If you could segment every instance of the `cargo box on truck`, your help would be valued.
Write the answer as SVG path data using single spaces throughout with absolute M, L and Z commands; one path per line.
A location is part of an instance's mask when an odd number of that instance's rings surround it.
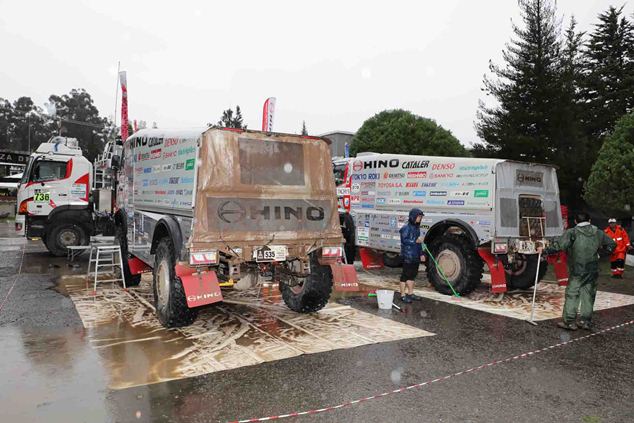
M 357 158 L 340 160 L 334 162 L 335 179 L 339 179 L 338 192 L 342 221 L 349 221 L 346 240 L 362 248 L 368 248 L 381 252 L 386 266 L 400 266 L 400 240 L 399 229 L 407 222 L 409 209 L 418 208 L 425 212 L 421 225 L 421 234 L 445 275 L 459 293 L 470 293 L 481 281 L 485 261 L 491 271 L 493 292 L 504 292 L 510 288 L 524 289 L 533 285 L 537 266 L 536 241 L 545 242 L 561 235 L 563 231 L 556 169 L 551 166 L 494 159 L 462 158 L 379 154 L 360 154 Z M 427 267 L 429 279 L 438 291 L 448 294 L 452 292 L 432 261 Z M 540 266 L 540 280 L 546 270 L 546 262 Z
M 125 141 L 118 187 L 115 223 L 122 248 L 132 259 L 126 271 L 128 280 L 138 284 L 140 267 L 148 266 L 152 268 L 155 299 L 158 316 L 165 326 L 187 325 L 193 321 L 200 306 L 223 300 L 219 283 L 250 287 L 259 278 L 266 277 L 278 283 L 284 300 L 291 309 L 300 312 L 317 311 L 327 303 L 333 284 L 333 276 L 341 273 L 342 238 L 338 221 L 335 186 L 332 177 L 328 143 L 321 138 L 257 132 L 244 130 L 211 128 L 204 130 L 141 130 Z

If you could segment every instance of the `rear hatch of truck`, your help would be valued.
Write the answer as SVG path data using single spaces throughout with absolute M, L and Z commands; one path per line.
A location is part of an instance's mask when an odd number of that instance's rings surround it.
M 496 221 L 495 236 L 501 238 L 532 239 L 551 238 L 559 236 L 563 233 L 563 225 L 560 208 L 559 190 L 556 169 L 551 166 L 509 161 L 499 163 L 496 167 Z
M 195 250 L 215 249 L 250 260 L 253 249 L 266 245 L 282 245 L 288 247 L 288 256 L 300 257 L 321 246 L 340 246 L 342 239 L 337 211 L 337 201 L 328 143 L 320 138 L 234 130 L 210 129 L 203 134 L 199 151 L 193 229 L 190 247 Z

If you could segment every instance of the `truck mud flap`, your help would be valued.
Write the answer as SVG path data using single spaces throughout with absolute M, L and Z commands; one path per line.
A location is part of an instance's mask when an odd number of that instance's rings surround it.
M 188 307 L 192 308 L 223 301 L 223 297 L 216 273 L 212 271 L 179 275 L 185 292 Z
M 135 257 L 133 257 L 128 260 L 128 264 L 131 276 L 132 275 L 137 275 L 143 273 L 148 272 L 152 270 L 149 266 L 139 259 Z
M 359 291 L 358 277 L 354 265 L 348 265 L 340 263 L 334 263 L 329 265 L 331 269 L 333 277 L 333 282 L 335 291 L 342 292 L 354 292 Z
M 496 293 L 502 293 L 507 292 L 506 273 L 502 261 L 497 259 L 491 252 L 489 248 L 484 247 L 482 248 L 478 248 L 478 252 L 481 258 L 484 260 L 488 267 L 491 275 L 491 292 Z
M 559 286 L 568 286 L 568 277 L 569 279 L 567 260 L 567 256 L 565 252 L 561 252 L 555 255 L 549 256 L 546 261 L 554 267 L 554 271 L 556 276 L 557 282 Z
M 359 247 L 359 253 L 362 263 L 364 269 L 381 269 L 384 267 L 383 258 L 382 254 L 372 249 L 364 247 Z

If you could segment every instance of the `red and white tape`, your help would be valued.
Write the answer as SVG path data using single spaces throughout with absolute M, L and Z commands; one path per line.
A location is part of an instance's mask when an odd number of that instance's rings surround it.
M 596 336 L 611 331 L 630 325 L 634 324 L 634 319 L 620 324 L 600 330 L 581 337 L 575 338 L 533 351 L 494 361 L 475 367 L 442 377 L 378 394 L 350 401 L 333 406 L 310 410 L 272 416 L 239 420 L 235 420 L 230 423 L 245 423 L 262 422 L 300 416 L 317 414 L 335 410 L 376 399 L 418 388 L 447 380 L 455 377 L 474 372 L 499 364 L 516 360 L 527 358 L 537 354 Z

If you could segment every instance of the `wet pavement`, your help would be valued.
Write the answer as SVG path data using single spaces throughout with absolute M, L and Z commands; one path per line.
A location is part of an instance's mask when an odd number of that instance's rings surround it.
M 168 331 L 145 323 L 150 319 L 143 307 L 143 289 L 129 293 L 103 285 L 91 315 L 87 295 L 81 295 L 83 268 L 68 267 L 65 260 L 51 258 L 39 243 L 12 238 L 9 224 L 0 222 L 0 344 L 4 359 L 0 361 L 0 402 L 2 421 L 93 422 L 165 421 L 208 422 L 265 416 L 324 407 L 439 377 L 476 366 L 585 335 L 581 332 L 569 333 L 554 328 L 554 320 L 542 320 L 536 328 L 519 319 L 429 298 L 404 308 L 404 312 L 376 310 L 376 299 L 363 295 L 338 298 L 318 317 L 299 316 L 297 321 L 272 299 L 262 302 L 248 293 L 218 307 L 231 312 L 205 311 L 203 319 L 207 323 L 233 312 L 234 323 L 203 326 L 196 335 L 186 331 Z M 297 420 L 386 422 L 391 421 L 496 422 L 562 421 L 567 422 L 634 422 L 634 329 L 632 325 L 520 360 L 509 362 L 422 388 Z M 220 355 L 233 365 L 213 370 L 217 357 L 199 352 L 193 374 L 178 370 L 179 354 L 197 344 L 203 346 L 231 338 L 231 348 Z M 633 305 L 612 307 L 595 313 L 598 327 L 607 327 L 634 319 Z M 600 290 L 634 296 L 634 268 L 623 281 L 614 281 L 602 276 Z M 264 332 L 275 339 L 274 347 L 253 348 L 262 338 L 248 333 Z M 240 337 L 221 336 L 201 342 L 223 326 L 230 335 L 245 331 Z M 312 332 L 315 337 L 299 342 L 296 333 Z M 296 326 L 280 327 L 280 317 Z M 274 290 L 266 295 L 275 299 Z

